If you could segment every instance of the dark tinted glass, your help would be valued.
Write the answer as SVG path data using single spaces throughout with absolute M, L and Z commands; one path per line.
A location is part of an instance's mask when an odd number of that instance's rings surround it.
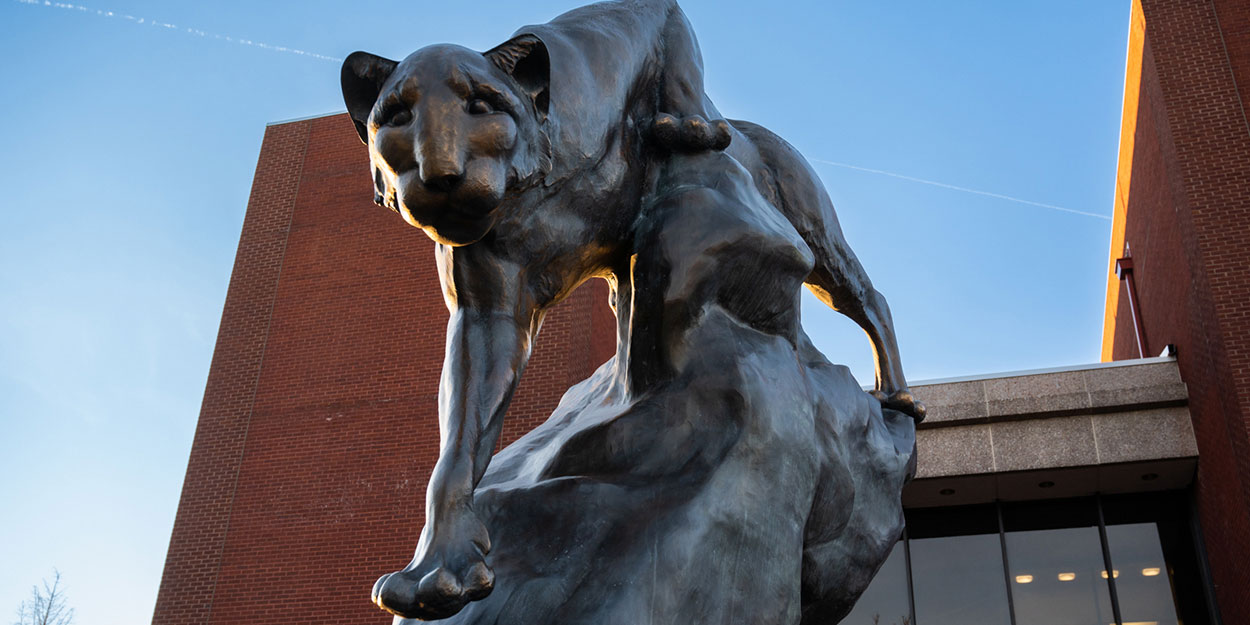
M 1169 492 L 955 508 L 907 510 L 912 589 L 916 625 L 1009 625 L 1014 614 L 1015 625 L 1115 625 L 1110 590 L 1113 582 L 1124 625 L 1195 625 L 1209 622 L 1214 599 L 1204 575 L 1201 551 L 1193 529 L 1198 526 L 1189 492 Z M 1104 522 L 1112 571 L 1107 571 L 1099 528 L 1100 511 Z M 873 625 L 876 607 L 871 612 L 858 609 L 852 614 L 869 620 L 846 620 L 849 625 Z M 899 614 L 903 614 L 904 588 L 893 591 L 900 597 Z M 881 625 L 894 625 L 892 621 L 882 612 Z M 889 573 L 891 580 L 904 576 L 906 571 Z M 897 586 L 894 580 L 881 588 Z
M 1047 502 L 1043 504 L 1005 505 L 1003 510 L 1012 597 L 1017 625 L 1108 625 L 1114 622 L 1097 518 L 1097 510 L 1092 499 L 1072 502 Z
M 916 617 L 916 625 L 1011 625 L 996 512 L 992 505 L 942 510 L 927 510 L 908 513 L 908 527 Z
M 1106 582 L 1098 528 L 1061 529 L 1008 532 L 1006 536 L 1014 605 L 1017 625 L 1105 625 L 1114 621 L 1108 586 Z
M 1108 497 L 1102 500 L 1113 567 L 1120 571 L 1116 584 L 1120 607 L 1125 623 L 1154 621 L 1162 625 L 1174 625 L 1178 623 L 1198 624 L 1210 622 L 1200 567 L 1190 526 L 1193 521 L 1188 493 L 1161 494 Z
M 908 594 L 905 549 L 901 540 L 895 547 L 869 586 L 862 595 L 852 611 L 841 623 L 841 625 L 905 625 L 910 622 L 910 606 Z
M 1165 562 L 1155 522 L 1107 526 L 1107 536 L 1113 565 L 1117 573 L 1116 584 L 1121 613 L 1125 623 L 1150 622 L 1160 625 L 1178 625 L 1173 589 L 1171 581 L 1172 573 Z

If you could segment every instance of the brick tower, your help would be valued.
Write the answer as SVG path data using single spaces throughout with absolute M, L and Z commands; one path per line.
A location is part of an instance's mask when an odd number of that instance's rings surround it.
M 1246 112 L 1250 104 L 1250 4 L 1242 0 L 1137 0 L 1133 4 L 1102 359 L 1117 360 L 1157 355 L 1167 344 L 1176 345 L 1181 375 L 1188 386 L 1199 455 L 1195 497 L 1214 588 L 1225 623 L 1250 623 L 1250 570 L 1243 561 L 1250 553 L 1250 267 L 1250 127 Z
M 153 624 L 288 624 L 293 618 L 321 623 L 388 623 L 391 618 L 370 604 L 369 591 L 376 577 L 406 563 L 423 524 L 425 484 L 439 452 L 436 400 L 448 316 L 435 270 L 432 241 L 391 212 L 373 205 L 367 153 L 345 114 L 271 125 L 265 133 L 153 619 Z M 522 382 L 512 402 L 501 441 L 505 445 L 547 418 L 566 388 L 586 377 L 614 352 L 615 321 L 607 304 L 607 284 L 595 279 L 548 314 Z

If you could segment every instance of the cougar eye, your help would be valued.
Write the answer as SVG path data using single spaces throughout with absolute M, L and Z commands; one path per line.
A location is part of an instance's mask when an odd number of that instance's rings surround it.
M 494 109 L 491 104 L 484 100 L 479 98 L 476 98 L 469 102 L 468 110 L 471 114 L 478 115 L 488 114 L 494 111 Z
M 396 106 L 385 109 L 381 116 L 381 125 L 388 126 L 400 126 L 409 123 L 412 119 L 412 112 L 403 106 Z

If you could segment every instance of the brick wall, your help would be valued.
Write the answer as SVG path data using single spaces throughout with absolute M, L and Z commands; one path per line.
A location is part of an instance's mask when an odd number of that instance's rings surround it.
M 391 620 L 368 601 L 375 577 L 407 563 L 423 523 L 425 486 L 438 451 L 436 399 L 447 317 L 434 267 L 432 241 L 392 213 L 373 205 L 366 152 L 344 114 L 268 127 L 263 143 L 153 620 L 157 625 L 316 622 L 384 624 Z M 596 279 L 548 314 L 525 376 L 513 400 L 502 438 L 505 445 L 545 419 L 569 385 L 585 378 L 614 352 L 606 284 Z
M 1242 0 L 1143 0 L 1134 3 L 1121 156 L 1111 257 L 1131 255 L 1149 357 L 1170 343 L 1177 345 L 1180 370 L 1190 390 L 1190 406 L 1200 453 L 1195 497 L 1224 623 L 1250 623 L 1250 570 L 1243 563 L 1250 550 L 1250 268 L 1250 130 L 1245 111 L 1250 88 L 1250 5 Z M 1108 293 L 1108 320 L 1104 338 L 1104 359 L 1136 358 L 1138 351 L 1125 284 L 1112 279 Z M 1134 89 L 1133 71 L 1141 72 Z

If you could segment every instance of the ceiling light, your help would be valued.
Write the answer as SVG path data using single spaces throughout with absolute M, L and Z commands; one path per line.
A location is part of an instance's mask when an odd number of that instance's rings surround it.
M 1059 581 L 1065 581 L 1063 582 L 1071 581 L 1075 580 L 1076 576 L 1075 572 L 1063 572 L 1059 573 L 1057 577 Z
M 1025 574 L 1023 575 L 1018 575 L 1015 577 L 1015 581 L 1020 584 L 1026 584 L 1031 583 L 1034 579 L 1032 575 Z
M 1107 572 L 1108 571 L 1104 570 L 1100 572 L 1103 579 L 1107 579 L 1108 577 Z M 1118 578 L 1120 574 L 1118 570 L 1113 570 L 1111 574 L 1115 577 L 1113 578 Z
M 1147 577 L 1160 575 L 1161 569 L 1156 567 L 1151 567 L 1142 569 L 1142 575 Z

